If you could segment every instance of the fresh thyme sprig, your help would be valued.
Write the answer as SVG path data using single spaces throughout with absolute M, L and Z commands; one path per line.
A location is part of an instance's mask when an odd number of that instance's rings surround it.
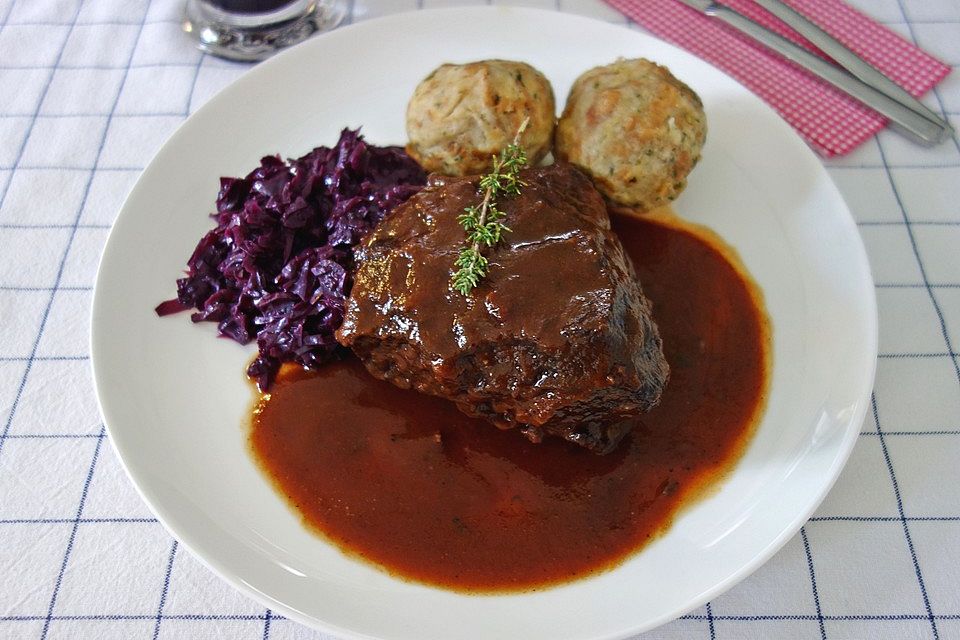
M 525 184 L 520 178 L 519 172 L 528 165 L 526 154 L 519 144 L 521 135 L 530 121 L 527 117 L 519 127 L 512 142 L 493 158 L 491 171 L 480 178 L 479 187 L 484 195 L 480 205 L 466 207 L 457 220 L 467 233 L 467 246 L 461 250 L 454 264 L 458 268 L 451 280 L 452 287 L 463 295 L 467 295 L 488 273 L 489 261 L 482 253 L 482 247 L 491 247 L 498 243 L 504 233 L 511 231 L 502 221 L 506 215 L 498 209 L 497 196 L 517 196 Z

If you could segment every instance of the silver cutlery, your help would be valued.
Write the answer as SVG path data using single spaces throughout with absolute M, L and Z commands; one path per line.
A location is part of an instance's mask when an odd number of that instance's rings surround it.
M 715 19 L 719 20 L 817 76 L 848 95 L 888 118 L 897 128 L 924 144 L 933 145 L 951 137 L 954 132 L 950 124 L 921 103 L 874 67 L 858 56 L 807 18 L 779 0 L 754 0 L 760 5 L 778 17 L 838 63 L 838 67 L 764 27 L 732 9 L 711 0 L 679 0 L 685 4 Z

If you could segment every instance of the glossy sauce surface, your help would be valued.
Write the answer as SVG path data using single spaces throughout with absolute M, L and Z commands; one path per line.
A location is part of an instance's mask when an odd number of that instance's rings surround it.
M 284 368 L 270 394 L 262 397 L 254 413 L 250 444 L 261 467 L 309 525 L 349 553 L 363 557 L 398 576 L 463 591 L 495 591 L 529 589 L 571 580 L 614 566 L 668 526 L 674 514 L 735 463 L 762 409 L 767 383 L 769 332 L 758 294 L 710 236 L 678 223 L 613 215 L 613 225 L 635 265 L 646 295 L 651 299 L 672 374 L 660 406 L 637 419 L 634 428 L 614 452 L 603 457 L 557 439 L 533 445 L 516 431 L 500 431 L 486 422 L 466 417 L 447 401 L 396 388 L 370 376 L 355 358 L 329 365 L 316 373 Z

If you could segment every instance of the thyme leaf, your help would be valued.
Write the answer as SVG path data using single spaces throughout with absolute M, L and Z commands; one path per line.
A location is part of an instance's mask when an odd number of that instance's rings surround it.
M 519 127 L 512 142 L 493 158 L 491 171 L 480 178 L 479 185 L 483 198 L 480 204 L 466 207 L 457 220 L 466 233 L 466 246 L 462 248 L 454 264 L 457 268 L 451 279 L 451 287 L 465 296 L 488 274 L 489 261 L 482 253 L 483 247 L 492 247 L 500 241 L 505 233 L 511 231 L 503 222 L 505 215 L 498 207 L 497 198 L 503 196 L 512 197 L 518 195 L 525 184 L 520 177 L 520 171 L 528 166 L 526 154 L 519 144 L 521 135 L 529 123 L 528 117 Z

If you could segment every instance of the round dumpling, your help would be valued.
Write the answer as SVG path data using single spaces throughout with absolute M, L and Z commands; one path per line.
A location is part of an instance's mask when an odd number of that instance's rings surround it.
M 511 142 L 525 119 L 530 119 L 519 141 L 532 165 L 538 162 L 550 151 L 555 123 L 555 103 L 552 89 L 547 79 L 537 70 L 525 63 L 505 60 L 487 60 L 460 65 L 445 64 L 436 69 L 417 86 L 407 108 L 406 121 L 408 139 L 407 152 L 428 171 L 457 176 L 485 173 L 489 168 L 493 157 Z
M 686 185 L 686 178 L 699 159 L 706 134 L 706 120 L 701 100 L 691 89 L 672 75 L 668 69 L 645 59 L 621 59 L 609 65 L 591 69 L 580 76 L 574 84 L 557 127 L 555 156 L 576 165 L 590 175 L 598 189 L 611 201 L 646 211 L 663 205 L 676 198 Z

